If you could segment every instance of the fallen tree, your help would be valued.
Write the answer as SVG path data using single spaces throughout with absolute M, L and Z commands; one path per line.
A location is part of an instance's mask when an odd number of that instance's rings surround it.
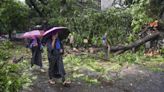
M 160 32 L 156 31 L 157 32 L 154 32 L 150 35 L 145 36 L 145 37 L 134 42 L 128 45 L 124 46 L 111 46 L 110 51 L 111 52 L 118 52 L 118 50 L 120 54 L 121 53 L 125 51 L 130 49 L 135 48 L 149 41 L 156 39 L 158 36 L 159 38 Z

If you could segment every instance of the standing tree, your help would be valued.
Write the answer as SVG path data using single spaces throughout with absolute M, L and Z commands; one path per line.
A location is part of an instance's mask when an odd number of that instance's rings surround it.
M 25 30 L 26 26 L 27 28 L 28 16 L 28 8 L 22 3 L 15 0 L 4 0 L 6 1 L 1 1 L 0 10 L 0 24 L 2 24 L 0 30 L 6 33 L 8 33 L 9 37 L 9 39 L 12 39 L 12 31 L 15 30 L 19 31 L 24 30 Z

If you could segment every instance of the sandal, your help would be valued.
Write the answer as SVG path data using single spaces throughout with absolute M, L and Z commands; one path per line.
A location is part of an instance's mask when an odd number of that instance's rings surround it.
M 44 69 L 40 69 L 40 70 L 43 74 L 45 71 Z
M 68 87 L 70 87 L 71 82 L 69 81 L 64 81 L 63 84 L 63 86 Z
M 49 80 L 48 82 L 53 85 L 56 84 L 55 81 Z

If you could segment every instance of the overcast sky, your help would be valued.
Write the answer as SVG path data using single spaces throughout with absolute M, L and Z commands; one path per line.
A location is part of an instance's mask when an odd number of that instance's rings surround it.
M 25 0 L 24 0 L 20 0 L 18 1 L 25 2 Z

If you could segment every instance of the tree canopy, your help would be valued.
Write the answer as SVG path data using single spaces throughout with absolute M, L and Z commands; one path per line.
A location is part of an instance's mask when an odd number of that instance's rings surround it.
M 3 0 L 5 1 L 1 1 L 0 6 L 0 22 L 1 26 L 0 24 L 1 27 L 0 28 L 1 32 L 8 32 L 9 34 L 9 38 L 11 38 L 11 34 L 13 30 L 19 31 L 26 30 L 27 26 L 28 27 L 27 25 L 29 16 L 28 18 L 28 16 L 29 12 L 27 6 L 15 0 Z

